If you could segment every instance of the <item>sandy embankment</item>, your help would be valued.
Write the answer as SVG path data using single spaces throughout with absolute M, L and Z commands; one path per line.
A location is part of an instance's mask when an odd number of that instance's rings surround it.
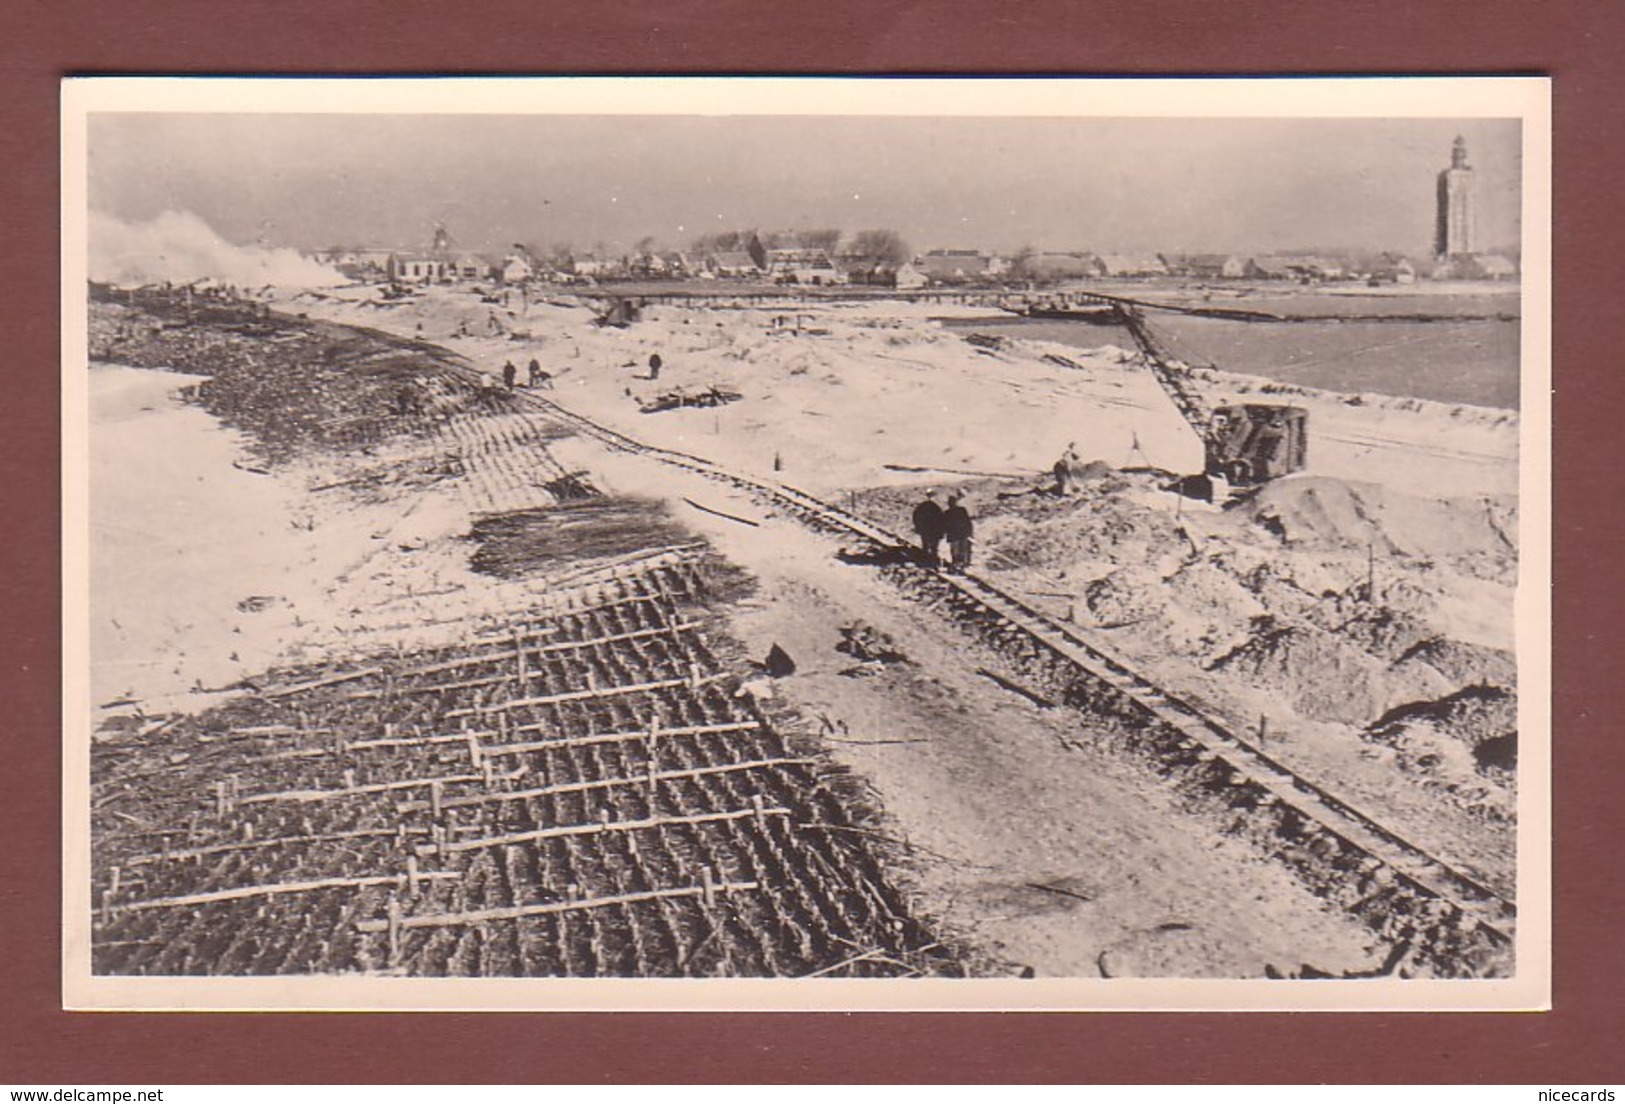
M 929 319 L 955 309 L 934 303 L 776 304 L 730 308 L 651 307 L 642 321 L 622 330 L 592 326 L 593 310 L 568 298 L 497 308 L 464 291 L 433 288 L 404 303 L 380 303 L 373 288 L 294 295 L 286 309 L 446 344 L 496 378 L 505 359 L 522 366 L 533 356 L 555 375 L 557 400 L 644 441 L 695 452 L 742 470 L 780 478 L 815 493 L 841 494 L 852 488 L 928 482 L 939 476 L 901 473 L 885 465 L 1035 474 L 1047 470 L 1068 442 L 1077 441 L 1082 455 L 1120 466 L 1145 464 L 1171 471 L 1193 471 L 1201 466 L 1201 447 L 1152 376 L 1111 346 L 1089 355 L 1059 343 L 1018 341 L 1000 352 L 979 352 Z M 1256 378 L 1218 374 L 1203 387 L 1215 404 L 1231 398 L 1300 403 L 1312 411 L 1312 471 L 1335 478 L 1384 483 L 1421 495 L 1517 493 L 1517 419 L 1514 413 L 1388 397 L 1283 392 Z M 642 415 L 636 401 L 678 388 L 700 389 L 714 384 L 739 391 L 745 400 L 728 406 Z M 658 381 L 648 379 L 647 361 L 656 352 L 664 362 Z M 1065 356 L 1082 370 L 1043 359 L 1045 354 Z M 503 332 L 488 333 L 493 315 Z
M 552 446 L 566 467 L 586 467 L 610 493 L 653 495 L 763 581 L 763 595 L 735 626 L 752 650 L 783 639 L 804 665 L 787 690 L 804 710 L 843 721 L 857 741 L 835 751 L 871 779 L 910 839 L 954 860 L 918 873 L 935 910 L 1010 957 L 1055 972 L 1088 972 L 1103 947 L 1122 947 L 1120 969 L 1256 973 L 1265 961 L 1291 966 L 1294 953 L 1328 967 L 1366 967 L 1363 939 L 1246 852 L 1190 833 L 1147 778 L 1076 741 L 1076 728 L 1019 703 L 968 668 L 943 626 L 830 557 L 831 550 L 739 497 L 579 440 Z M 553 398 L 627 433 L 837 498 L 857 490 L 897 487 L 897 501 L 865 500 L 885 524 L 901 527 L 900 505 L 923 483 L 945 484 L 965 472 L 1009 473 L 1014 479 L 972 480 L 978 514 L 994 514 L 997 488 L 1027 489 L 1067 440 L 1110 462 L 1191 471 L 1201 460 L 1194 438 L 1149 376 L 1108 349 L 1087 357 L 1055 347 L 1080 367 L 1043 360 L 1044 347 L 1018 345 L 987 355 L 929 324 L 922 310 L 875 306 L 802 309 L 796 334 L 772 322 L 785 308 L 702 311 L 660 307 L 628 331 L 596 329 L 582 306 L 537 304 L 498 321 L 529 336 L 456 337 L 460 322 L 477 331 L 492 309 L 465 293 L 435 291 L 401 306 L 302 296 L 289 308 L 449 344 L 491 374 L 535 356 L 557 376 Z M 147 670 L 180 689 L 196 680 L 213 686 L 287 658 L 295 644 L 355 623 L 360 609 L 410 587 L 491 590 L 491 581 L 467 579 L 466 548 L 457 545 L 473 507 L 434 492 L 318 513 L 321 537 L 268 519 L 311 516 L 296 477 L 238 512 L 237 483 L 214 485 L 193 513 L 220 514 L 221 545 L 149 590 L 184 596 L 191 611 L 126 650 L 176 658 Z M 1515 487 L 1516 419 L 1395 400 L 1351 406 L 1337 396 L 1290 396 L 1313 408 L 1315 474 L 1383 484 L 1421 498 Z M 1077 610 L 1088 611 L 1088 586 L 1126 568 L 1154 570 L 1118 578 L 1132 593 L 1170 594 L 1197 648 L 1147 630 L 1138 651 L 1152 672 L 1177 681 L 1214 641 L 1200 640 L 1222 602 L 1188 602 L 1182 544 L 1147 557 L 1122 533 L 1157 533 L 1179 521 L 1241 566 L 1285 558 L 1268 534 L 1141 487 L 1103 497 L 1101 513 L 1058 519 Z M 1386 814 L 1428 799 L 1341 727 L 1308 727 L 1278 753 L 1343 779 Z M 843 676 L 833 647 L 838 625 L 857 616 L 879 621 L 919 664 L 872 682 Z M 1364 550 L 1296 558 L 1290 590 L 1345 586 L 1363 574 Z M 713 383 L 742 392 L 743 401 L 720 408 L 640 414 L 635 398 Z M 196 464 L 231 471 L 232 439 L 201 420 L 193 446 Z M 686 496 L 759 520 L 762 533 L 692 511 Z M 419 542 L 379 538 L 417 513 L 435 519 Z M 1463 599 L 1461 615 L 1494 619 L 1499 590 Z M 1446 842 L 1458 822 L 1430 810 L 1423 843 Z M 1210 697 L 1248 716 L 1268 688 Z M 129 494 L 184 479 L 185 465 L 149 485 L 108 480 Z M 288 604 L 235 613 L 236 603 L 261 593 Z M 1078 534 L 1112 537 L 1082 564 Z M 117 590 L 142 587 L 133 549 Z M 198 672 L 233 651 L 238 665 L 214 678 Z M 160 530 L 186 540 L 184 510 Z M 659 380 L 645 378 L 652 352 L 666 361 Z M 1096 903 L 1088 913 L 1056 905 L 1085 897 Z M 1042 580 L 1015 571 L 1009 581 L 1033 586 Z
M 312 550 L 307 536 L 290 525 L 301 496 L 284 481 L 248 471 L 241 440 L 200 409 L 180 402 L 177 392 L 202 378 L 97 364 L 90 369 L 90 462 L 92 695 L 98 704 L 125 695 L 147 697 L 197 686 L 219 687 L 276 661 L 291 608 L 282 603 L 251 615 L 239 607 L 304 586 Z
M 297 464 L 266 470 L 254 457 L 245 438 L 180 396 L 200 376 L 99 364 L 90 368 L 90 530 L 89 631 L 92 705 L 131 699 L 145 712 L 195 711 L 219 699 L 213 694 L 278 666 L 387 645 L 405 637 L 377 630 L 403 619 L 402 632 L 427 630 L 394 608 L 416 594 L 435 594 L 454 606 L 471 581 L 481 583 L 481 601 L 495 609 L 508 599 L 506 589 L 473 574 L 456 539 L 467 532 L 470 514 L 458 495 L 432 486 L 413 498 L 367 501 L 332 485 L 344 477 L 333 466 Z M 388 450 L 371 461 L 387 468 Z

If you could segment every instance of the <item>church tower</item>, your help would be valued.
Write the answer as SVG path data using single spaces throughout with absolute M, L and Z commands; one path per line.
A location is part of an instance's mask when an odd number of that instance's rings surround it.
M 1465 139 L 1459 135 L 1452 144 L 1452 165 L 1438 176 L 1435 252 L 1439 260 L 1475 252 L 1475 178 L 1473 169 L 1468 165 Z

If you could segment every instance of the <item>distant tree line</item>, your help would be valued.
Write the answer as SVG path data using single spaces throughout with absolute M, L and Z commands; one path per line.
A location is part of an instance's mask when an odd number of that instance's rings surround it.
M 754 236 L 764 249 L 795 249 L 822 250 L 831 256 L 844 255 L 859 256 L 894 265 L 909 261 L 914 255 L 912 247 L 898 232 L 888 229 L 869 229 L 856 232 L 849 237 L 842 230 L 825 228 L 771 233 L 760 233 L 753 231 L 723 231 L 701 235 L 692 241 L 691 248 L 696 253 L 747 251 Z

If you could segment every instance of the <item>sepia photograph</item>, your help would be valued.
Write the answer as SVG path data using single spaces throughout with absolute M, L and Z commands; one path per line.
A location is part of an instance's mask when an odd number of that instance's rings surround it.
M 64 986 L 70 1008 L 1534 1009 L 1549 1006 L 1550 85 L 1533 78 L 1191 81 L 742 78 L 406 80 L 74 79 L 64 90 Z

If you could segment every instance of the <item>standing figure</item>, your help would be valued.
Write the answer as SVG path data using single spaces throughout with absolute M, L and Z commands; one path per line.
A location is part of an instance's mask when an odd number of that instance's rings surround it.
M 912 515 L 912 522 L 928 565 L 934 567 L 940 565 L 939 546 L 944 534 L 944 513 L 940 505 L 936 502 L 934 490 L 926 490 L 924 499 L 915 506 Z
M 502 372 L 504 385 L 508 391 L 514 390 L 516 382 L 517 370 L 511 360 L 505 362 Z
M 527 372 L 526 387 L 532 387 L 537 386 L 543 374 L 538 359 L 532 356 L 527 367 Z
M 662 367 L 662 359 L 659 353 L 655 353 L 650 356 L 648 363 L 649 371 L 649 380 L 657 380 Z
M 1078 484 L 1083 464 L 1077 450 L 1075 442 L 1069 443 L 1061 458 L 1056 461 L 1053 469 L 1056 481 L 1056 493 L 1061 496 L 1067 496 Z
M 949 543 L 951 563 L 950 570 L 962 573 L 971 565 L 972 555 L 973 522 L 967 509 L 962 504 L 959 496 L 951 496 L 947 510 L 943 514 L 944 533 Z

